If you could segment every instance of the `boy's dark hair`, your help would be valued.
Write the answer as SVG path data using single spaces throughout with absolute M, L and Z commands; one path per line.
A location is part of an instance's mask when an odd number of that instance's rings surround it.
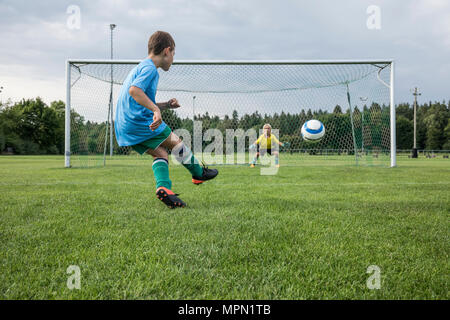
M 156 55 L 160 54 L 165 48 L 170 47 L 172 51 L 175 47 L 175 43 L 174 40 L 171 35 L 167 32 L 161 31 L 157 31 L 153 34 L 152 34 L 148 42 L 148 54 L 152 53 Z

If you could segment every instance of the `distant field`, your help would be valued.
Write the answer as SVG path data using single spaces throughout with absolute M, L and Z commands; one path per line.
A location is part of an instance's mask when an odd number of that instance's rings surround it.
M 449 299 L 450 168 L 450 160 L 441 157 L 433 159 L 399 157 L 397 168 L 374 166 L 353 166 L 335 158 L 329 166 L 307 155 L 303 159 L 282 155 L 279 173 L 273 176 L 260 175 L 259 169 L 245 166 L 219 166 L 220 173 L 216 180 L 194 187 L 187 171 L 180 166 L 170 165 L 174 189 L 189 206 L 183 209 L 169 210 L 154 197 L 154 182 L 150 160 L 110 160 L 107 167 L 64 169 L 61 156 L 0 156 L 0 299 Z M 69 265 L 78 265 L 81 271 L 81 289 L 69 290 L 66 285 L 69 275 L 65 272 Z M 381 271 L 381 289 L 367 289 L 366 281 L 370 275 L 365 272 L 370 265 L 377 265 Z

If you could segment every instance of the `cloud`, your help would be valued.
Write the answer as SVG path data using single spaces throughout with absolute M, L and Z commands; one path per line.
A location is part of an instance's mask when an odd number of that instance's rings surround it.
M 161 17 L 163 16 L 163 12 L 159 10 L 150 8 L 144 9 L 135 9 L 133 8 L 129 10 L 128 13 L 130 17 L 134 17 L 142 19 L 149 19 Z

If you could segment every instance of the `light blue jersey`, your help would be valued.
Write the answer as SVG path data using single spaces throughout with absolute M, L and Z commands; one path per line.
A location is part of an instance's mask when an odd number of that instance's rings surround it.
M 120 93 L 117 104 L 115 119 L 115 128 L 116 138 L 119 146 L 132 146 L 147 140 L 160 134 L 166 127 L 164 121 L 160 124 L 156 130 L 152 131 L 149 126 L 153 121 L 153 112 L 141 105 L 137 103 L 135 99 L 128 93 L 131 86 L 136 86 L 143 90 L 152 102 L 156 104 L 155 98 L 159 78 L 159 74 L 156 67 L 151 59 L 145 59 L 130 72 L 123 84 Z

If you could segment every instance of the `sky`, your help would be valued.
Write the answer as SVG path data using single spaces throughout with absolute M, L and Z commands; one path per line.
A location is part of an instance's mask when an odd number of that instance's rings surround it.
M 46 102 L 65 99 L 65 61 L 69 58 L 96 59 L 110 59 L 110 34 L 109 25 L 114 22 L 117 26 L 114 32 L 114 57 L 118 59 L 142 59 L 146 57 L 148 37 L 156 30 L 170 31 L 176 42 L 175 60 L 251 60 L 392 59 L 396 60 L 395 97 L 396 103 L 413 101 L 411 89 L 417 86 L 422 94 L 419 98 L 422 102 L 450 100 L 450 0 L 314 0 L 279 0 L 275 1 L 261 0 L 149 0 L 47 1 L 0 0 L 0 71 L 1 101 L 40 97 Z

